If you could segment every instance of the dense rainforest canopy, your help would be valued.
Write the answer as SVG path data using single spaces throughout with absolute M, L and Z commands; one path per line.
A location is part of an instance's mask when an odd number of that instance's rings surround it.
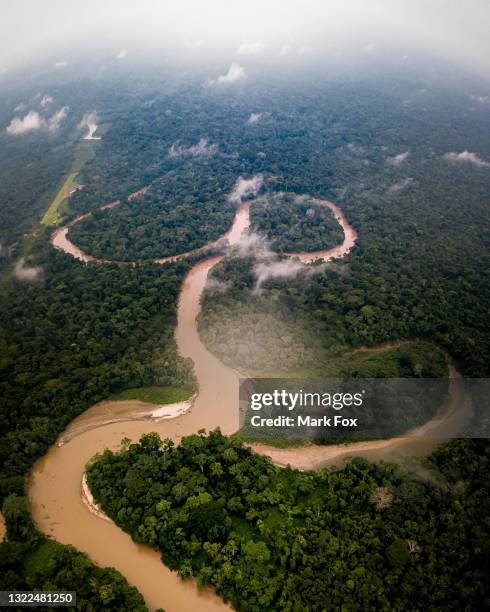
M 331 210 L 323 206 L 313 199 L 306 196 L 296 196 L 292 194 L 272 194 L 268 197 L 261 197 L 251 208 L 251 221 L 252 229 L 265 236 L 270 240 L 272 249 L 282 252 L 316 251 L 328 249 L 342 243 L 343 237 L 343 232 L 339 224 L 334 218 Z
M 32 523 L 26 498 L 13 494 L 7 497 L 3 505 L 3 511 L 7 524 L 7 540 L 0 542 L 0 589 L 5 590 L 31 591 L 33 590 L 58 591 L 70 590 L 76 592 L 78 610 L 86 610 L 92 612 L 103 610 L 115 612 L 147 612 L 147 608 L 141 595 L 113 568 L 98 568 L 88 558 L 71 547 L 58 544 L 35 529 Z
M 42 277 L 31 283 L 17 281 L 3 297 L 0 317 L 1 329 L 1 394 L 3 399 L 0 414 L 0 455 L 2 463 L 0 490 L 2 497 L 11 492 L 22 493 L 24 474 L 36 458 L 52 444 L 60 431 L 78 414 L 96 402 L 126 388 L 155 384 L 193 387 L 191 364 L 177 355 L 173 334 L 177 296 L 183 276 L 189 267 L 186 262 L 148 267 L 84 265 L 49 247 L 43 247 L 35 260 L 42 265 Z
M 38 131 L 11 137 L 4 130 L 19 102 L 34 106 L 41 84 L 27 83 L 0 100 L 0 393 L 0 492 L 10 540 L 0 546 L 2 588 L 30 588 L 38 584 L 79 589 L 87 609 L 144 609 L 142 601 L 116 571 L 100 570 L 73 550 L 47 541 L 31 526 L 24 491 L 25 475 L 72 418 L 100 399 L 132 387 L 170 384 L 193 390 L 191 365 L 177 356 L 173 335 L 177 295 L 190 260 L 167 265 L 87 265 L 54 251 L 38 222 L 73 166 L 83 113 L 97 109 L 100 138 L 77 168 L 78 190 L 59 208 L 66 221 L 90 210 L 94 216 L 70 228 L 70 238 L 92 255 L 129 263 L 189 251 L 221 236 L 232 220 L 237 200 L 228 199 L 237 179 L 261 174 L 271 203 L 279 192 L 329 199 L 340 205 L 359 235 L 356 246 L 345 260 L 280 279 L 271 274 L 258 286 L 257 266 L 281 262 L 259 251 L 236 252 L 218 267 L 204 298 L 200 326 L 204 342 L 225 361 L 250 371 L 276 369 L 325 376 L 335 370 L 347 375 L 424 375 L 446 363 L 433 341 L 454 358 L 464 375 L 487 376 L 489 359 L 488 204 L 490 193 L 489 167 L 445 157 L 449 152 L 476 151 L 482 160 L 490 160 L 487 130 L 489 111 L 462 88 L 458 93 L 416 79 L 286 83 L 267 80 L 243 84 L 240 95 L 178 80 L 166 83 L 141 77 L 129 82 L 91 79 L 55 84 L 49 91 L 59 105 L 70 106 L 66 120 L 56 132 Z M 278 470 L 234 441 L 216 434 L 189 438 L 180 449 L 162 448 L 152 435 L 118 455 L 106 454 L 91 467 L 91 485 L 108 513 L 136 538 L 161 548 L 167 564 L 216 587 L 239 608 L 263 609 L 270 605 L 314 610 L 320 600 L 331 602 L 333 608 L 374 605 L 401 609 L 415 599 L 426 609 L 489 606 L 481 571 L 489 534 L 483 522 L 488 496 L 487 452 L 484 442 L 455 442 L 432 457 L 445 480 L 440 486 L 405 474 L 400 468 L 353 461 L 344 472 L 305 474 Z M 340 229 L 328 213 L 284 199 L 276 208 L 252 207 L 252 231 L 265 235 L 275 251 L 322 248 L 341 241 Z M 432 341 L 402 345 L 384 356 L 337 357 L 361 346 L 417 337 Z M 101 212 L 100 206 L 119 199 L 120 206 Z M 149 190 L 135 198 L 127 198 L 145 186 Z M 262 113 L 255 123 L 248 122 L 251 113 Z
M 124 443 L 120 453 L 108 451 L 95 459 L 88 469 L 88 484 L 105 512 L 136 540 L 161 550 L 163 561 L 183 577 L 196 576 L 200 585 L 210 584 L 238 610 L 403 610 L 409 609 L 440 610 L 476 609 L 490 605 L 486 565 L 488 558 L 489 466 L 488 445 L 473 440 L 456 441 L 442 447 L 432 456 L 424 476 L 408 473 L 400 466 L 372 463 L 359 459 L 351 460 L 342 471 L 328 469 L 305 473 L 274 467 L 266 458 L 253 454 L 235 438 L 225 437 L 218 431 L 183 438 L 178 447 L 154 434 L 144 435 L 138 444 Z

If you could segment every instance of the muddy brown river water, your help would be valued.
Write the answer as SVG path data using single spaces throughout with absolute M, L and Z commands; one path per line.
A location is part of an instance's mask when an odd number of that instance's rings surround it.
M 134 543 L 131 538 L 114 524 L 92 513 L 82 501 L 81 488 L 85 465 L 96 453 L 108 448 L 117 449 L 123 436 L 136 440 L 146 432 L 155 431 L 178 442 L 181 437 L 195 432 L 201 428 L 212 429 L 218 425 L 226 435 L 238 429 L 238 373 L 220 362 L 201 342 L 198 332 L 196 318 L 200 310 L 200 300 L 209 272 L 223 257 L 217 256 L 200 261 L 192 268 L 184 280 L 178 303 L 178 319 L 175 336 L 180 354 L 193 360 L 199 387 L 199 392 L 190 412 L 173 420 L 160 423 L 133 420 L 104 424 L 110 417 L 133 416 L 139 405 L 128 402 L 126 407 L 106 408 L 98 426 L 93 408 L 78 417 L 62 436 L 67 442 L 53 445 L 46 455 L 35 464 L 29 482 L 29 494 L 35 524 L 49 536 L 64 544 L 71 544 L 88 555 L 98 565 L 115 567 L 141 592 L 150 609 L 162 607 L 171 612 L 194 610 L 202 612 L 226 609 L 227 605 L 209 589 L 199 592 L 193 580 L 184 581 L 162 564 L 158 553 L 146 546 Z M 359 445 L 279 450 L 256 445 L 253 450 L 269 455 L 280 465 L 290 464 L 301 469 L 307 469 L 341 463 L 344 455 L 363 455 L 372 458 L 391 458 L 395 452 L 405 451 L 414 454 L 428 453 L 438 443 L 436 439 L 415 438 L 407 444 L 406 438 L 389 441 L 365 443 Z M 295 254 L 305 263 L 318 259 L 328 260 L 344 256 L 355 245 L 356 233 L 339 208 L 323 199 L 322 204 L 329 207 L 344 230 L 344 242 L 334 249 L 313 253 Z M 441 436 L 447 433 L 449 424 L 462 418 L 456 403 L 464 399 L 459 388 L 453 387 L 449 404 L 441 408 L 432 423 L 433 427 L 441 427 Z M 233 223 L 226 236 L 231 245 L 236 244 L 250 224 L 249 212 L 251 201 L 240 204 Z M 68 226 L 54 231 L 52 245 L 84 261 L 93 260 L 67 239 Z M 71 428 L 77 427 L 76 435 L 67 436 Z M 163 263 L 173 258 L 165 258 L 155 263 Z M 84 431 L 84 424 L 91 426 Z M 453 377 L 459 376 L 452 370 Z

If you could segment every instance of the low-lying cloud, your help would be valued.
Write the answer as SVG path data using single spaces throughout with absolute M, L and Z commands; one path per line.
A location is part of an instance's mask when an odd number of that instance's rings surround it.
M 215 291 L 225 292 L 230 288 L 231 284 L 228 282 L 221 281 L 209 275 L 206 281 L 206 289 L 211 289 Z
M 170 148 L 168 154 L 168 158 L 193 157 L 208 157 L 214 155 L 218 150 L 218 144 L 209 144 L 207 140 L 202 137 L 197 144 L 186 147 L 175 142 Z
M 256 278 L 256 285 L 255 289 L 260 289 L 264 282 L 272 278 L 291 279 L 298 275 L 300 272 L 305 271 L 305 267 L 299 260 L 289 259 L 262 263 L 255 265 L 254 271 Z
M 223 75 L 218 76 L 214 81 L 211 81 L 212 84 L 218 84 L 216 85 L 225 84 L 229 84 L 237 82 L 246 79 L 246 71 L 244 67 L 237 63 L 233 62 L 227 72 Z
M 471 99 L 481 104 L 483 104 L 489 101 L 489 96 L 485 96 L 471 95 Z
M 64 106 L 52 115 L 47 121 L 47 129 L 52 132 L 58 130 L 60 126 L 62 121 L 66 118 L 69 110 L 69 106 Z
M 32 110 L 22 117 L 14 117 L 6 129 L 7 134 L 14 136 L 20 135 L 30 131 L 45 129 L 51 132 L 55 131 L 59 128 L 61 123 L 67 116 L 69 108 L 68 106 L 64 106 L 53 114 L 52 116 L 47 118 L 42 116 L 39 112 Z
M 240 176 L 236 182 L 233 190 L 229 196 L 228 201 L 235 204 L 239 204 L 248 197 L 257 195 L 263 184 L 263 176 L 259 174 L 249 179 L 245 179 Z
M 387 159 L 387 163 L 396 167 L 397 167 L 403 164 L 408 158 L 410 154 L 407 150 L 406 152 L 401 153 Z
M 241 55 L 257 55 L 265 50 L 266 46 L 262 41 L 258 40 L 253 42 L 242 43 L 237 49 L 237 53 Z
M 271 250 L 271 244 L 267 237 L 257 232 L 249 231 L 241 235 L 239 240 L 228 251 L 231 256 L 246 257 L 254 256 L 260 261 L 254 266 L 253 270 L 256 280 L 254 290 L 256 291 L 260 290 L 263 283 L 272 278 L 280 278 L 285 279 L 294 277 L 301 272 L 308 271 L 308 268 L 298 260 L 288 259 L 279 259 L 278 254 Z
M 262 287 L 263 283 L 271 279 L 292 279 L 301 274 L 309 277 L 324 271 L 331 266 L 328 262 L 319 263 L 315 265 L 309 265 L 296 258 L 279 259 L 277 254 L 269 252 L 268 257 L 254 266 L 254 273 L 256 278 L 255 291 L 260 291 Z M 345 271 L 340 272 L 345 274 Z
M 127 55 L 127 50 L 125 49 L 121 49 L 118 54 L 117 54 L 115 58 L 116 60 L 120 60 L 124 59 Z
M 96 111 L 91 111 L 84 114 L 78 126 L 79 129 L 88 128 L 90 129 L 90 127 L 98 124 L 98 116 Z
M 40 105 L 43 109 L 44 108 L 50 105 L 53 101 L 53 97 L 48 95 L 49 94 L 44 94 L 41 99 L 40 101 Z
M 67 66 L 68 66 L 68 62 L 65 60 L 61 60 L 63 61 L 58 61 L 54 63 L 55 68 L 63 68 Z
M 42 268 L 37 266 L 27 266 L 25 263 L 25 259 L 21 257 L 16 263 L 14 269 L 14 273 L 16 277 L 20 280 L 32 282 L 33 281 L 38 280 L 42 271 Z
M 242 257 L 246 257 L 252 255 L 258 255 L 269 258 L 277 256 L 270 250 L 270 243 L 265 236 L 252 231 L 242 233 L 239 239 L 230 249 L 230 253 Z
M 247 121 L 247 124 L 255 124 L 259 122 L 262 116 L 262 113 L 251 113 Z
M 451 152 L 445 154 L 444 159 L 450 162 L 459 163 L 469 163 L 479 167 L 484 167 L 486 168 L 490 167 L 490 162 L 488 162 L 479 157 L 476 153 L 465 150 L 461 153 Z
M 19 135 L 29 131 L 40 129 L 43 125 L 44 120 L 38 112 L 30 110 L 24 117 L 14 117 L 6 128 L 6 132 L 10 135 Z
M 413 181 L 413 178 L 406 178 L 402 180 L 391 185 L 388 191 L 391 194 L 395 194 L 400 192 L 410 185 Z

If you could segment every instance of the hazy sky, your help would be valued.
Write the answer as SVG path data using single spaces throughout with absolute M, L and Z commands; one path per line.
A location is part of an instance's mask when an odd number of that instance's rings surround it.
M 45 56 L 59 54 L 61 63 L 65 54 L 102 45 L 114 47 L 114 57 L 123 60 L 147 45 L 153 48 L 170 46 L 176 50 L 204 54 L 224 48 L 235 50 L 236 57 L 283 56 L 291 55 L 314 56 L 323 53 L 340 53 L 348 47 L 369 52 L 382 51 L 383 45 L 396 42 L 400 48 L 425 50 L 453 61 L 458 61 L 483 73 L 490 74 L 490 0 L 70 0 L 2 0 L 0 4 L 0 64 L 2 70 Z

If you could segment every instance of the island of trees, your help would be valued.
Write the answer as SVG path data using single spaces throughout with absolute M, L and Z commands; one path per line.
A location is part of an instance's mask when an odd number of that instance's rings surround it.
M 252 205 L 250 214 L 253 230 L 265 235 L 271 243 L 271 248 L 279 252 L 301 252 L 325 250 L 342 243 L 344 235 L 340 226 L 334 218 L 331 210 L 306 196 L 300 197 L 290 194 L 272 194 L 266 197 L 262 197 Z
M 489 477 L 488 444 L 471 440 L 454 441 L 435 452 L 418 475 L 396 465 L 350 460 L 344 470 L 327 469 L 303 473 L 273 466 L 268 459 L 254 454 L 234 437 L 223 436 L 218 430 L 185 437 L 176 448 L 171 440 L 161 440 L 157 434 L 145 434 L 137 444 L 125 439 L 119 452 L 106 451 L 88 466 L 87 479 L 96 500 L 110 517 L 136 540 L 161 550 L 163 561 L 183 577 L 196 576 L 199 585 L 211 585 L 238 610 L 330 610 L 349 609 L 404 610 L 408 609 L 441 610 L 482 609 L 490 604 L 487 580 L 488 540 L 485 525 L 490 510 L 488 492 Z

